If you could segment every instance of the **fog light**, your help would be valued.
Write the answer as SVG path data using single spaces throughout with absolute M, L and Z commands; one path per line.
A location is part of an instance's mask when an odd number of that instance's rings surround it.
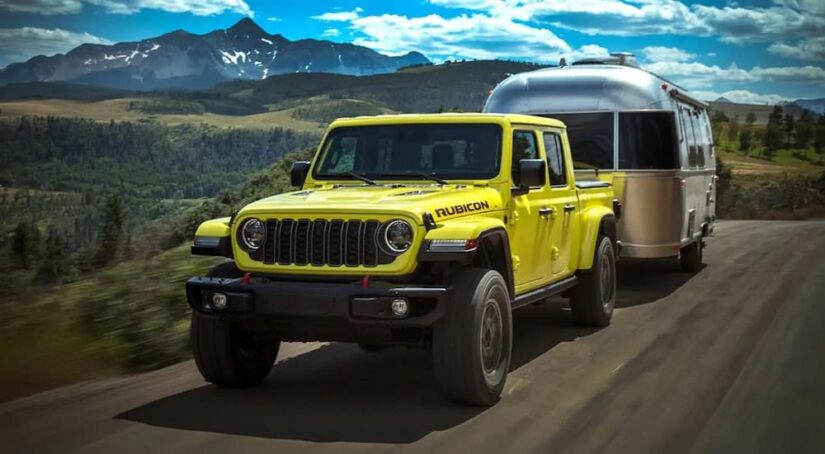
M 404 299 L 394 299 L 392 302 L 391 307 L 393 314 L 397 316 L 406 316 L 408 311 L 408 302 Z
M 213 309 L 218 310 L 225 310 L 228 306 L 228 300 L 227 295 L 220 293 L 214 293 L 212 296 L 212 305 Z

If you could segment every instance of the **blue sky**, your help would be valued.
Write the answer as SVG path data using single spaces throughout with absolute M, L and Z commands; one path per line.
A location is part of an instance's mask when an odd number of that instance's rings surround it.
M 825 0 L 760 0 L 751 2 L 667 0 L 417 0 L 402 1 L 339 0 L 0 0 L 0 66 L 36 55 L 64 52 L 83 42 L 115 42 L 144 39 L 181 28 L 197 34 L 228 27 L 241 18 L 249 16 L 270 33 L 279 33 L 290 39 L 315 38 L 366 45 L 386 54 L 400 54 L 416 49 L 434 60 L 507 58 L 555 64 L 561 56 L 570 60 L 617 51 L 635 52 L 643 66 L 689 88 L 705 98 L 725 97 L 742 102 L 774 102 L 786 99 L 825 97 Z

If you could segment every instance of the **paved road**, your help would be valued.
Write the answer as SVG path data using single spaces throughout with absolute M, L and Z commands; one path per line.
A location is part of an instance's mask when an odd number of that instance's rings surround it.
M 552 302 L 523 309 L 515 318 L 514 360 L 502 401 L 487 409 L 459 407 L 445 402 L 435 395 L 428 356 L 422 351 L 402 349 L 367 354 L 350 345 L 289 344 L 265 387 L 252 390 L 227 391 L 204 385 L 191 362 L 136 377 L 74 386 L 0 405 L 0 451 L 41 452 L 76 450 L 87 452 L 221 451 L 334 452 L 432 451 L 441 452 L 825 452 L 825 221 L 787 222 L 742 222 L 722 222 L 706 252 L 707 267 L 695 277 L 680 272 L 675 264 L 624 264 L 620 269 L 619 308 L 610 327 L 598 330 L 573 327 L 564 304 Z

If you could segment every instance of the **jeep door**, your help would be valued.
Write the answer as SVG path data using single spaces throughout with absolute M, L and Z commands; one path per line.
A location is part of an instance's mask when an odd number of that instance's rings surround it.
M 545 214 L 550 202 L 550 187 L 546 183 L 541 187 L 531 187 L 522 194 L 513 196 L 509 223 L 512 253 L 514 260 L 514 280 L 517 293 L 542 285 L 547 275 L 548 247 L 548 239 L 550 232 L 550 225 L 545 219 Z M 519 159 L 546 159 L 541 152 L 537 130 L 516 128 L 512 135 L 511 173 L 513 190 L 521 186 L 519 176 Z
M 557 131 L 542 131 L 542 141 L 548 165 L 550 193 L 550 206 L 553 211 L 547 219 L 550 230 L 548 249 L 551 262 L 546 268 L 552 279 L 557 279 L 571 273 L 574 269 L 571 265 L 571 257 L 574 238 L 573 232 L 577 231 L 579 218 L 578 214 L 579 206 L 578 194 L 568 167 L 570 153 L 562 140 L 563 136 Z

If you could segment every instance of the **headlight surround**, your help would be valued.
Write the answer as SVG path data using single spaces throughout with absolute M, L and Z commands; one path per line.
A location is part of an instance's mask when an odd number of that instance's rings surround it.
M 246 220 L 241 227 L 241 239 L 244 249 L 250 252 L 256 251 L 262 247 L 264 243 L 266 235 L 266 227 L 262 220 L 255 218 L 251 218 Z
M 410 249 L 413 239 L 413 228 L 411 224 L 406 221 L 400 219 L 396 219 L 388 222 L 383 229 L 382 236 L 384 245 L 388 253 L 395 255 L 401 254 Z

